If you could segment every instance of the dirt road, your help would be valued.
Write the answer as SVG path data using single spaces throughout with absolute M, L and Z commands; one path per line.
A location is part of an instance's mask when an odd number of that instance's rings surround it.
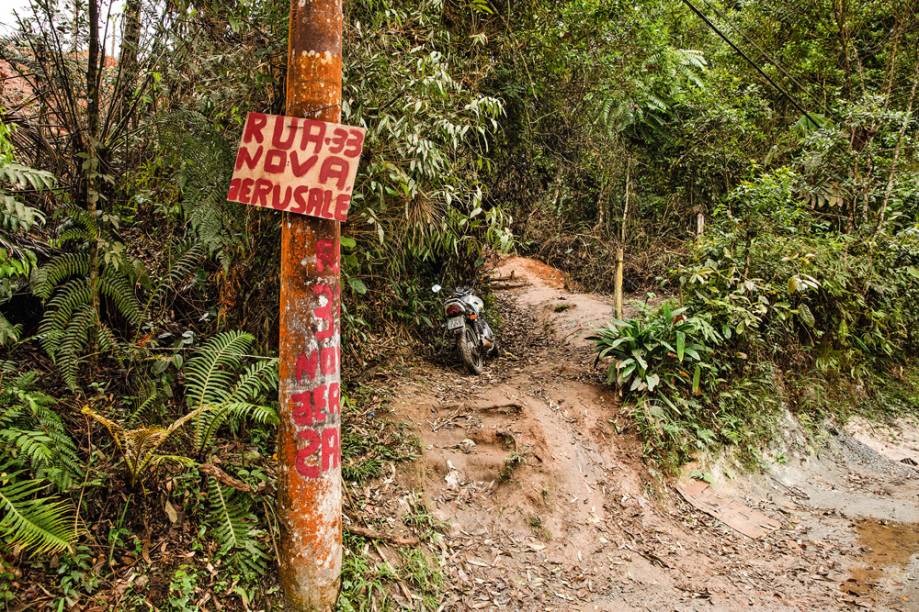
M 790 419 L 782 445 L 772 451 L 773 463 L 763 475 L 742 475 L 717 464 L 705 467 L 714 485 L 688 478 L 667 479 L 650 472 L 641 459 L 641 448 L 614 393 L 600 383 L 585 336 L 611 316 L 611 305 L 603 297 L 569 292 L 560 273 L 532 260 L 516 258 L 504 262 L 494 273 L 502 279 L 499 308 L 505 352 L 479 377 L 468 377 L 456 364 L 418 362 L 399 378 L 394 416 L 408 423 L 421 441 L 423 456 L 411 468 L 390 478 L 391 496 L 378 502 L 400 515 L 422 503 L 442 525 L 444 534 L 434 545 L 446 575 L 445 609 L 579 610 L 837 609 L 855 606 L 902 610 L 919 610 L 919 470 L 919 443 L 914 430 L 891 437 L 890 431 L 872 431 L 862 422 L 852 431 L 832 433 L 816 453 Z

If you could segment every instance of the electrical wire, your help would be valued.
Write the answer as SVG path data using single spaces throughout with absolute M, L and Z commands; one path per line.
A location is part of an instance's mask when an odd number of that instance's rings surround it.
M 697 8 L 688 0 L 680 0 L 686 5 L 711 29 L 748 63 L 765 79 L 777 90 L 799 111 L 816 126 L 820 125 L 797 100 L 785 89 L 774 80 L 755 62 L 747 55 Z
M 734 25 L 728 17 L 716 6 L 712 4 L 707 0 L 701 0 L 709 9 L 715 12 L 732 30 L 738 34 L 749 44 L 754 48 L 787 78 L 803 92 L 807 92 L 807 89 L 776 60 L 753 40 L 744 33 L 743 30 Z M 830 114 L 824 104 L 812 96 L 809 97 L 821 107 L 825 114 Z

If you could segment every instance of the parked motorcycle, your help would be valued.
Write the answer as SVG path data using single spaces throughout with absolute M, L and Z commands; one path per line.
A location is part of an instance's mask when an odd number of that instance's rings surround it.
M 457 287 L 444 302 L 444 310 L 446 317 L 446 328 L 454 337 L 459 356 L 469 371 L 474 374 L 481 374 L 485 355 L 497 354 L 498 346 L 492 330 L 483 316 L 484 303 L 469 287 Z M 431 290 L 438 294 L 442 289 L 440 285 L 434 285 Z

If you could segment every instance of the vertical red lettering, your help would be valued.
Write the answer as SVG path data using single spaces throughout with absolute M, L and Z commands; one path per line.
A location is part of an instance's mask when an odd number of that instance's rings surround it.
M 266 172 L 275 174 L 284 172 L 287 160 L 285 152 L 277 149 L 269 149 L 265 157 L 264 168 Z
M 323 384 L 312 390 L 312 414 L 314 421 L 318 423 L 326 420 L 326 415 L 323 415 L 323 410 L 326 409 L 327 404 L 326 395 L 328 389 L 328 385 Z
M 263 149 L 260 145 L 256 150 L 254 155 L 245 147 L 239 147 L 235 165 L 235 170 L 238 171 L 245 165 L 250 169 L 255 169 L 261 157 Z
M 340 383 L 331 383 L 328 387 L 328 393 L 327 412 L 330 416 L 340 414 Z
M 303 476 L 307 478 L 318 478 L 321 474 L 321 468 L 319 464 L 318 457 L 315 464 L 306 463 L 317 451 L 321 451 L 321 441 L 319 433 L 312 429 L 305 429 L 298 432 L 298 437 L 307 442 L 306 446 L 298 450 L 296 464 L 297 471 Z
M 302 384 L 304 376 L 310 381 L 315 379 L 318 360 L 318 355 L 316 351 L 312 351 L 308 355 L 302 352 L 297 356 L 295 366 L 295 376 L 298 384 Z
M 340 435 L 338 427 L 329 427 L 322 432 L 322 448 L 321 452 L 322 472 L 325 472 L 340 465 Z
M 310 120 L 304 120 L 302 130 L 302 135 L 301 142 L 299 147 L 301 151 L 306 151 L 309 143 L 314 143 L 313 153 L 318 153 L 321 151 L 325 136 L 326 126 L 325 122 Z
M 320 370 L 323 375 L 331 375 L 338 371 L 338 351 L 339 347 L 335 346 L 328 346 L 320 348 L 320 353 L 319 364 Z
M 320 168 L 319 181 L 324 184 L 328 183 L 330 179 L 335 179 L 335 183 L 338 190 L 344 190 L 348 180 L 350 167 L 348 161 L 339 157 L 331 156 L 324 160 Z
M 292 405 L 291 414 L 295 424 L 303 426 L 312 426 L 314 422 L 314 415 L 312 407 L 312 392 L 298 392 L 292 393 L 290 397 Z
M 268 120 L 268 116 L 260 113 L 249 113 L 244 132 L 243 142 L 248 143 L 254 140 L 259 143 L 263 142 L 262 130 L 266 125 Z
M 286 150 L 292 147 L 299 125 L 299 119 L 295 117 L 276 117 L 272 139 L 272 145 L 280 149 Z M 287 129 L 286 138 L 282 138 L 285 126 Z
M 337 307 L 332 289 L 329 286 L 322 284 L 313 285 L 313 292 L 320 305 L 313 308 L 313 316 L 326 323 L 323 329 L 315 329 L 314 336 L 317 340 L 325 340 L 333 336 L 335 332 L 335 320 L 333 317 L 333 307 Z M 325 299 L 325 304 L 321 304 L 323 296 Z
M 330 239 L 322 239 L 317 241 L 316 253 L 317 257 L 317 268 L 320 273 L 328 272 L 337 274 L 340 271 L 338 241 Z

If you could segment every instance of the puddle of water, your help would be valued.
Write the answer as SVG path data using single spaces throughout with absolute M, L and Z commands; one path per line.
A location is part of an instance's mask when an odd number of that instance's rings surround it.
M 851 569 L 849 578 L 839 586 L 843 592 L 859 597 L 871 594 L 875 589 L 886 568 L 896 565 L 901 566 L 907 565 L 914 554 L 919 553 L 919 524 L 907 523 L 883 522 L 871 519 L 866 519 L 857 522 L 855 526 L 859 544 L 867 550 L 862 559 L 864 566 Z

